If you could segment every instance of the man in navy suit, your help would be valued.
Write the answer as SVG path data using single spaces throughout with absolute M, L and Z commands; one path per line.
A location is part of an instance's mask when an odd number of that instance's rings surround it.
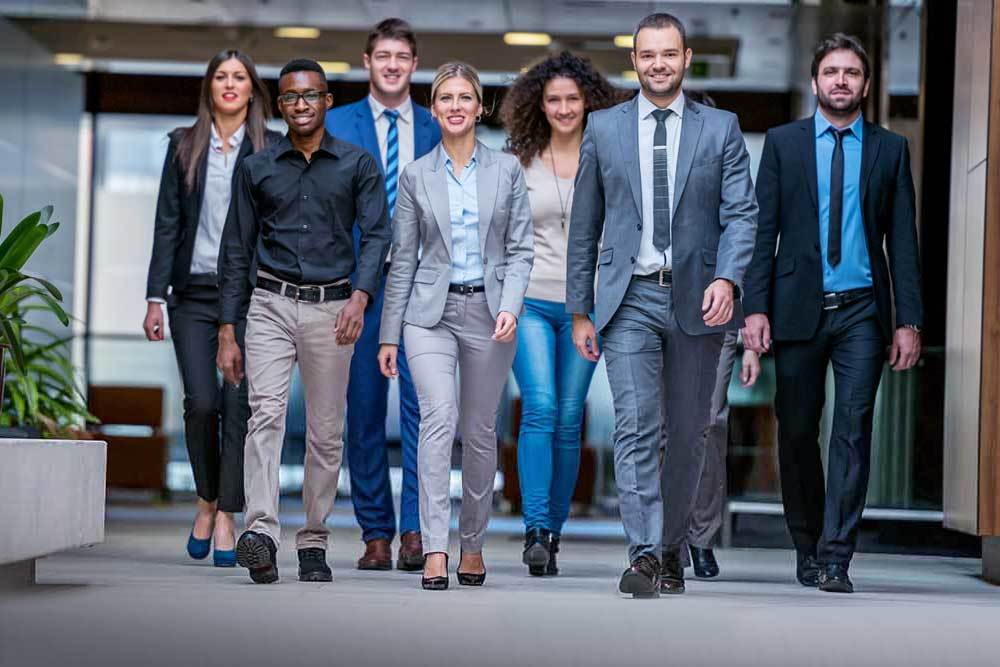
M 410 79 L 417 66 L 416 41 L 410 24 L 396 17 L 380 21 L 369 34 L 362 61 L 370 76 L 370 93 L 363 100 L 331 110 L 326 117 L 327 130 L 334 136 L 364 148 L 374 156 L 383 171 L 390 217 L 394 209 L 398 179 L 405 165 L 429 152 L 440 140 L 440 130 L 427 108 L 414 104 L 410 97 Z M 378 337 L 384 294 L 384 280 L 366 311 L 363 332 L 356 344 L 351 364 L 347 403 L 347 454 L 355 512 L 367 548 L 358 562 L 359 570 L 391 570 L 391 543 L 397 529 L 389 476 L 386 435 L 388 381 L 380 372 L 377 359 Z M 417 399 L 402 345 L 398 359 L 400 390 L 400 429 L 402 444 L 403 474 L 399 529 L 400 543 L 397 565 L 401 570 L 421 570 L 424 562 L 420 530 L 416 468 L 419 419 Z M 391 254 L 382 274 L 388 273 Z

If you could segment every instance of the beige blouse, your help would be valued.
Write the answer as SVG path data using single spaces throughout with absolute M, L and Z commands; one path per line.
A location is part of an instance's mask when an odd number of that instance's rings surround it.
M 573 179 L 558 178 L 553 172 L 550 164 L 541 160 L 538 155 L 524 171 L 534 224 L 534 263 L 525 297 L 563 303 L 566 299 L 566 266 L 570 217 L 573 193 Z

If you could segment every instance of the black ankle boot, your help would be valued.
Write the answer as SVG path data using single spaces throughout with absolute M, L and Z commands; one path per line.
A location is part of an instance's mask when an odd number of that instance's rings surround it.
M 556 555 L 559 551 L 560 539 L 558 536 L 550 536 L 549 556 L 549 560 L 545 570 L 545 574 L 551 576 L 558 575 L 559 571 L 557 565 Z
M 529 573 L 533 576 L 543 576 L 550 559 L 550 531 L 542 528 L 533 528 L 526 531 L 524 548 L 522 560 L 529 568 Z

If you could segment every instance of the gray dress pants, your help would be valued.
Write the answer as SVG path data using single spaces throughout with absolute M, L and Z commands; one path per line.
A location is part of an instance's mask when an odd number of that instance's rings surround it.
M 627 539 L 630 562 L 645 554 L 660 560 L 662 550 L 680 550 L 686 540 L 691 511 L 700 480 L 704 458 L 701 436 L 709 423 L 711 403 L 724 333 L 690 336 L 679 328 L 674 313 L 671 287 L 662 287 L 656 282 L 633 277 L 618 311 L 603 331 L 606 366 L 615 406 L 614 458 L 621 515 Z M 663 423 L 668 432 L 668 441 L 661 472 L 660 453 Z
M 442 319 L 430 329 L 405 323 L 403 333 L 408 362 L 418 398 L 420 415 L 418 454 L 419 511 L 424 553 L 447 552 L 450 515 L 449 491 L 452 449 L 457 427 L 461 438 L 463 492 L 459 524 L 461 550 L 471 553 L 481 552 L 492 503 L 493 487 L 497 466 L 497 442 L 495 428 L 500 398 L 516 352 L 515 343 L 498 343 L 492 339 L 496 324 L 489 310 L 484 293 L 465 295 L 449 293 Z M 457 370 L 461 375 L 456 389 Z

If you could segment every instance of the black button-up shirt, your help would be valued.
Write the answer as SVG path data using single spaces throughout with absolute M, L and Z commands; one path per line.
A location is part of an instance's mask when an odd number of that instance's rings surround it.
M 384 182 L 374 158 L 366 151 L 325 133 L 321 146 L 308 162 L 286 137 L 244 160 L 239 170 L 224 233 L 220 262 L 222 323 L 236 324 L 245 310 L 258 268 L 297 285 L 323 285 L 354 275 L 354 288 L 375 295 L 391 240 Z M 353 235 L 355 221 L 360 231 L 360 245 L 356 263 Z

